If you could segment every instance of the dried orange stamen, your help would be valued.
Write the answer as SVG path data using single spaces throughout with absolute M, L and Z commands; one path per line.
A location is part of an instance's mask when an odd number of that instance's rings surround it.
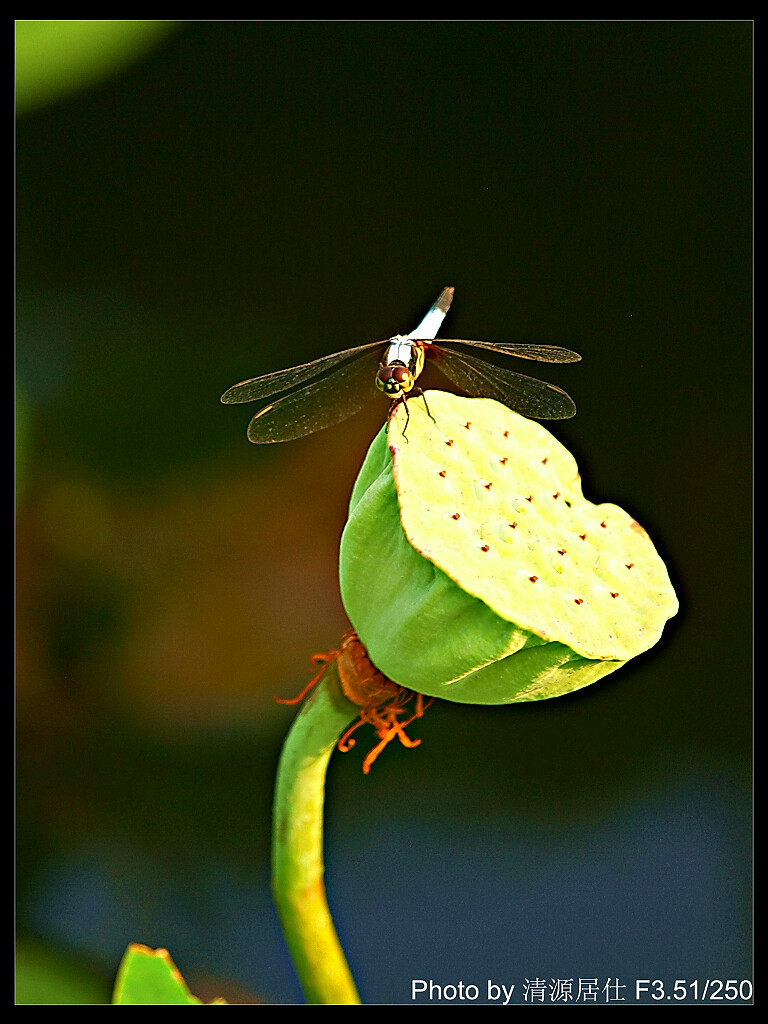
M 405 748 L 415 748 L 422 740 L 408 737 L 405 730 L 414 720 L 423 716 L 425 710 L 432 702 L 432 697 L 425 703 L 423 695 L 406 690 L 385 677 L 372 663 L 354 631 L 350 631 L 344 636 L 339 650 L 313 655 L 312 662 L 323 666 L 296 697 L 288 699 L 274 698 L 280 704 L 291 705 L 299 703 L 320 680 L 330 664 L 337 660 L 342 689 L 347 698 L 361 707 L 359 718 L 348 727 L 336 744 L 341 752 L 348 752 L 357 742 L 352 734 L 364 724 L 371 724 L 380 740 L 364 759 L 362 770 L 367 775 L 378 756 L 396 736 Z M 400 721 L 398 716 L 406 714 L 405 705 L 415 697 L 414 711 L 406 721 Z
M 396 736 L 404 747 L 411 749 L 419 746 L 422 740 L 409 738 L 404 731 L 414 720 L 423 716 L 425 708 L 433 702 L 431 698 L 425 706 L 422 694 L 415 694 L 415 712 L 404 722 L 398 721 L 396 716 L 404 712 L 402 705 L 414 695 L 403 690 L 390 704 L 383 707 L 366 709 L 361 714 L 359 725 L 367 720 L 375 727 L 380 741 L 367 755 L 363 764 L 363 773 L 367 775 L 378 756 Z
M 329 666 L 339 655 L 340 651 L 332 651 L 325 654 L 316 654 L 312 656 L 311 661 L 316 664 L 322 662 L 322 667 L 319 672 L 315 675 L 296 697 L 283 699 L 276 697 L 274 698 L 276 702 L 282 705 L 294 705 L 300 703 L 311 689 L 318 683 Z

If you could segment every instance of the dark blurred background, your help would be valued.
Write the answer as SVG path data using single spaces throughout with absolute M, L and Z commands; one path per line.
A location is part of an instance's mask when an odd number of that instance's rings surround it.
M 576 398 L 579 415 L 550 429 L 578 458 L 587 498 L 621 504 L 643 524 L 666 561 L 682 607 L 655 648 L 600 684 L 554 701 L 489 709 L 436 702 L 416 730 L 419 750 L 388 749 L 367 778 L 360 771 L 366 743 L 331 759 L 327 799 L 327 888 L 339 931 L 365 1002 L 409 1003 L 412 977 L 448 984 L 571 978 L 619 979 L 633 1003 L 635 979 L 751 978 L 752 25 L 748 22 L 211 22 L 85 23 L 104 65 L 77 74 L 76 22 L 17 22 L 16 225 L 17 542 L 16 734 L 17 916 L 21 1002 L 107 1001 L 118 961 L 130 940 L 167 948 L 198 995 L 280 1003 L 301 999 L 272 908 L 269 887 L 270 802 L 278 751 L 295 712 L 272 699 L 297 692 L 308 678 L 310 654 L 335 647 L 347 624 L 337 589 L 337 548 L 352 483 L 387 406 L 373 390 L 370 408 L 343 425 L 291 444 L 255 447 L 244 436 L 254 406 L 222 407 L 218 396 L 235 381 L 413 328 L 444 284 L 457 287 L 443 335 L 570 345 L 584 362 L 545 373 Z

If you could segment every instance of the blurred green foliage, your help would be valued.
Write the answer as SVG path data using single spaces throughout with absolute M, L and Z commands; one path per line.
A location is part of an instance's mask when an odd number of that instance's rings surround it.
M 141 55 L 176 26 L 173 21 L 116 20 L 17 20 L 16 25 L 16 113 L 23 113 L 64 97 L 113 74 Z
M 106 981 L 96 973 L 83 964 L 82 957 L 67 956 L 30 942 L 23 941 L 18 943 L 16 950 L 16 984 L 15 1005 L 92 1004 L 109 1004 L 110 994 Z

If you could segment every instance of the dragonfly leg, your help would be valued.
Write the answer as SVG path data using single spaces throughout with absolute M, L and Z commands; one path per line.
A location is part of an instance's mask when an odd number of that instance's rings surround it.
M 430 419 L 436 424 L 436 421 L 429 408 L 424 391 L 420 388 L 414 389 L 422 398 L 424 402 L 425 408 Z
M 390 409 L 390 416 L 394 415 L 397 409 L 398 403 L 403 403 L 406 413 L 406 421 L 402 431 L 402 436 L 408 444 L 408 440 L 406 433 L 409 422 L 410 416 L 408 405 L 408 397 L 414 398 L 418 396 L 422 397 L 429 418 L 435 423 L 437 423 L 429 408 L 424 391 L 420 388 L 414 388 L 408 395 L 402 394 L 395 399 Z
M 393 402 L 390 408 L 390 417 L 394 416 L 397 410 L 398 404 L 402 403 L 404 405 L 406 414 L 406 421 L 401 433 L 406 443 L 409 443 L 406 432 L 410 417 L 407 400 L 404 394 L 400 394 Z

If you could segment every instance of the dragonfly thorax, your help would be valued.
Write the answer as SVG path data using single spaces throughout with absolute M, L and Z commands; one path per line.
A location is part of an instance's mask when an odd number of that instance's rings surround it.
M 376 378 L 376 386 L 390 398 L 395 399 L 404 395 L 411 391 L 423 368 L 425 359 L 424 344 L 413 340 L 405 336 L 396 336 L 391 339 L 388 348 L 381 362 Z

